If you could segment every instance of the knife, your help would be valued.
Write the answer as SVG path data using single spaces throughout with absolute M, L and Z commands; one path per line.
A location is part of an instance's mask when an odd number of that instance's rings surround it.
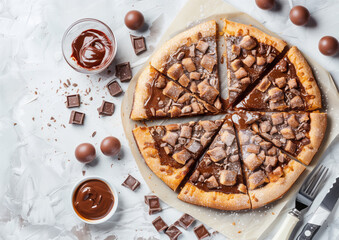
M 314 237 L 321 226 L 323 224 L 330 214 L 336 203 L 339 197 L 339 177 L 337 177 L 335 182 L 315 212 L 312 217 L 304 227 L 302 231 L 297 238 L 297 240 L 310 240 Z

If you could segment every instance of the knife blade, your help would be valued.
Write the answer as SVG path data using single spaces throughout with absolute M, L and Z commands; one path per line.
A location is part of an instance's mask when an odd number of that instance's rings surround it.
M 326 195 L 322 202 L 306 225 L 304 227 L 302 231 L 297 238 L 297 240 L 311 240 L 316 234 L 319 229 L 328 217 L 329 216 L 337 201 L 339 197 L 339 177 L 337 177 L 335 182 L 332 186 L 329 191 Z

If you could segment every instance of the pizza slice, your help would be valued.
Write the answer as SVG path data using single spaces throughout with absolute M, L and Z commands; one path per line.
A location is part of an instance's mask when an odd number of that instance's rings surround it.
M 228 106 L 234 105 L 244 93 L 248 87 L 258 79 L 275 59 L 284 49 L 286 46 L 286 42 L 277 38 L 271 36 L 251 26 L 226 20 L 224 20 L 225 25 L 223 30 L 226 43 L 227 74 L 228 80 Z
M 306 112 L 301 112 L 297 113 L 293 112 L 278 112 L 274 113 L 262 112 L 260 113 L 246 112 L 248 119 L 247 124 L 250 124 L 253 131 L 259 134 L 267 140 L 271 142 L 276 146 L 282 149 L 303 163 L 307 165 L 310 163 L 320 146 L 326 131 L 327 121 L 327 114 L 314 112 L 310 113 Z
M 243 171 L 246 178 L 247 186 L 252 208 L 258 208 L 276 200 L 285 194 L 291 187 L 305 169 L 305 166 L 292 159 L 278 148 L 274 146 L 271 142 L 267 141 L 250 129 L 250 125 L 246 125 L 246 121 L 241 114 L 234 114 L 232 117 L 234 123 L 238 131 L 238 135 L 242 158 Z
M 195 162 L 200 157 L 204 150 L 212 140 L 214 136 L 220 128 L 224 120 L 217 120 L 213 121 L 209 120 L 203 120 L 205 121 L 183 123 L 181 124 L 173 124 L 162 126 L 138 127 L 133 130 L 134 137 L 140 152 L 149 168 L 163 181 L 172 189 L 176 190 L 179 185 Z
M 197 205 L 224 210 L 238 210 L 251 208 L 249 198 L 242 171 L 237 141 L 235 132 L 231 118 L 231 115 L 227 115 L 224 124 L 202 159 L 199 163 L 188 181 L 180 192 L 178 198 L 183 201 Z
M 130 116 L 131 119 L 136 120 L 171 117 L 169 118 L 188 116 L 193 116 L 201 114 L 214 114 L 218 112 L 216 108 L 195 96 L 185 89 L 167 78 L 149 65 L 140 75 L 135 90 L 132 109 Z
M 321 108 L 321 94 L 311 69 L 306 60 L 298 49 L 294 45 L 278 63 L 240 103 L 235 108 L 250 110 L 277 111 L 297 110 L 308 111 Z
M 151 65 L 155 68 L 195 94 L 200 98 L 218 109 L 222 109 L 222 104 L 220 98 L 217 58 L 217 47 L 216 40 L 217 26 L 216 21 L 212 20 L 200 24 L 185 31 L 177 35 L 168 41 L 156 52 L 154 54 L 151 60 Z

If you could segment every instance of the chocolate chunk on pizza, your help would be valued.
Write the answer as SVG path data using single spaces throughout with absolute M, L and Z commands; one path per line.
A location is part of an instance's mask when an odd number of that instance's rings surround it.
M 286 45 L 284 41 L 271 36 L 253 27 L 246 25 L 226 20 L 224 20 L 224 35 L 226 43 L 227 65 L 228 87 L 228 105 L 231 106 L 239 99 L 248 87 L 259 79 L 260 77 L 267 68 L 284 49 Z
M 243 177 L 236 135 L 231 118 L 231 115 L 227 115 L 224 123 L 220 130 L 202 159 L 199 163 L 188 181 L 183 188 L 178 196 L 180 200 L 197 205 L 225 210 L 233 210 L 248 209 L 251 207 L 247 190 L 246 184 Z
M 311 69 L 307 62 L 295 45 L 286 54 L 262 80 L 258 84 L 236 107 L 237 108 L 251 110 L 276 111 L 297 110 L 306 111 L 315 110 L 321 108 L 321 94 Z
M 160 118 L 173 118 L 187 116 L 192 116 L 204 114 L 216 114 L 218 111 L 215 107 L 200 99 L 176 83 L 170 80 L 152 67 L 148 66 L 141 74 L 137 83 L 134 95 L 133 105 L 130 117 L 131 119 L 136 120 Z
M 244 123 L 242 116 L 238 114 L 234 114 L 232 118 L 238 131 L 239 141 L 241 150 L 243 170 L 246 178 L 247 186 L 252 208 L 258 208 L 276 200 L 286 193 L 306 168 L 303 165 L 292 159 L 285 153 L 275 146 L 270 142 L 265 140 L 260 136 L 250 129 L 250 126 Z
M 296 113 L 294 112 L 279 112 L 271 113 L 265 112 L 257 113 L 247 112 L 247 116 L 250 116 L 251 120 L 251 129 L 278 147 L 282 149 L 305 164 L 308 165 L 311 161 L 321 145 L 326 130 L 327 122 L 327 114 L 314 112 L 313 113 L 303 112 Z
M 151 61 L 151 65 L 155 68 L 195 94 L 200 98 L 218 109 L 222 109 L 222 104 L 220 100 L 220 92 L 217 59 L 217 47 L 216 40 L 217 26 L 216 21 L 212 20 L 198 25 L 179 34 L 164 44 L 154 55 Z
M 213 121 L 209 120 L 203 120 L 205 121 L 183 123 L 181 124 L 172 124 L 163 126 L 137 127 L 132 131 L 140 152 L 149 168 L 172 189 L 176 190 L 179 185 L 197 159 L 199 159 L 205 148 L 206 149 L 213 138 L 220 128 L 224 120 L 217 120 Z

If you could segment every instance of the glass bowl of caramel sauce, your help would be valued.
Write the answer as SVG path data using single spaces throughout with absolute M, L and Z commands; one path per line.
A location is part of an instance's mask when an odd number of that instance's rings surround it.
M 62 41 L 62 50 L 64 58 L 69 65 L 74 69 L 79 72 L 87 74 L 93 74 L 101 72 L 111 64 L 116 54 L 117 48 L 117 43 L 114 35 L 110 28 L 104 23 L 96 19 L 88 18 L 81 19 L 72 24 L 65 32 Z
M 118 197 L 117 192 L 113 186 L 109 182 L 102 178 L 98 177 L 86 177 L 77 182 L 74 186 L 72 191 L 71 198 L 71 204 L 77 218 L 86 223 L 93 224 L 98 224 L 102 223 L 106 221 L 112 217 L 116 211 L 118 206 Z

